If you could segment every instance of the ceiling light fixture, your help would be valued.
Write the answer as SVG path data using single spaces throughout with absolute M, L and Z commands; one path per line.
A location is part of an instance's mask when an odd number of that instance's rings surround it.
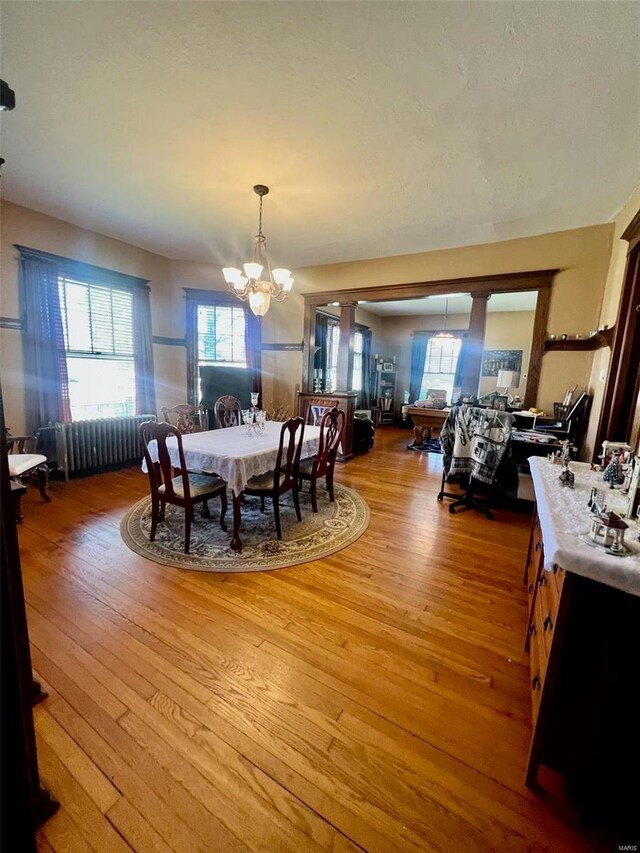
M 270 308 L 271 297 L 279 302 L 284 301 L 291 290 L 293 281 L 290 270 L 281 268 L 272 271 L 266 249 L 266 238 L 262 232 L 263 197 L 269 193 L 269 188 L 264 185 L 254 185 L 253 190 L 260 197 L 259 212 L 259 227 L 255 242 L 253 261 L 243 264 L 244 274 L 238 268 L 223 268 L 222 272 L 231 291 L 242 300 L 249 300 L 251 310 L 257 316 L 264 316 Z
M 448 305 L 448 298 L 446 298 L 445 303 L 444 326 L 443 330 L 437 333 L 434 337 L 439 339 L 446 338 L 452 338 L 454 337 L 451 333 L 447 331 Z

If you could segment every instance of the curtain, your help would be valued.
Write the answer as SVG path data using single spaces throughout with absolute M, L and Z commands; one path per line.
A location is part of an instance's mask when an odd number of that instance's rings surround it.
M 260 394 L 262 390 L 261 361 L 261 322 L 259 317 L 253 314 L 251 310 L 245 309 L 245 338 L 247 365 L 252 375 L 252 389 Z
M 468 389 L 462 388 L 465 381 L 465 374 L 470 353 L 470 343 L 467 335 L 463 335 L 461 346 L 458 357 L 454 379 L 453 387 L 454 395 L 457 388 L 461 394 L 463 392 L 468 393 Z M 454 398 L 451 402 L 455 403 L 458 401 Z
M 136 414 L 156 414 L 156 404 L 154 374 L 153 348 L 149 288 L 145 286 L 133 287 L 133 327 L 135 378 L 136 406 Z
M 362 374 L 361 408 L 367 409 L 371 407 L 372 401 L 373 388 L 371 383 L 372 375 L 370 368 L 371 356 L 372 333 L 370 329 L 363 330 Z
M 326 387 L 327 375 L 328 339 L 329 316 L 316 310 L 315 346 L 316 350 L 314 357 L 314 375 L 312 378 L 312 386 L 310 390 L 314 390 L 314 382 L 316 378 L 320 378 L 322 390 Z
M 25 402 L 28 430 L 32 433 L 51 422 L 67 422 L 71 420 L 64 334 L 59 300 L 57 267 L 54 262 L 37 258 L 21 252 L 21 278 L 24 307 Z
M 429 337 L 422 334 L 413 334 L 412 347 L 409 396 L 410 402 L 412 403 L 419 399 L 420 392 L 422 384 Z

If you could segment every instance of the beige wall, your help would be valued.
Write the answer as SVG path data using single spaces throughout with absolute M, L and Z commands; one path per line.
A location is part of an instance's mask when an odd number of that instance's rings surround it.
M 640 208 L 640 185 L 633 193 L 616 218 L 612 241 L 613 242 L 600 315 L 597 325 L 607 325 L 611 327 L 615 326 L 625 274 L 628 243 L 620 238 Z M 596 434 L 608 372 L 611 353 L 609 347 L 595 351 L 589 381 L 589 389 L 593 396 L 593 401 L 586 444 L 589 457 L 594 449 Z
M 296 282 L 302 292 L 314 292 L 396 284 L 554 268 L 559 269 L 554 281 L 548 328 L 549 332 L 586 335 L 597 324 L 600 313 L 611 248 L 614 224 L 606 224 L 515 240 L 416 254 L 305 268 L 296 271 Z M 544 356 L 537 404 L 550 411 L 553 402 L 563 398 L 567 388 L 575 384 L 580 388 L 588 387 L 593 353 L 555 352 Z
M 183 287 L 227 290 L 219 269 L 213 265 L 175 261 L 5 201 L 1 207 L 0 316 L 18 319 L 20 314 L 17 259 L 14 244 L 23 245 L 148 279 L 150 283 L 153 335 L 172 338 L 184 338 L 186 317 Z M 21 333 L 16 330 L 2 328 L 0 332 L 0 371 L 7 424 L 15 434 L 23 433 L 26 427 Z M 267 406 L 286 405 L 293 413 L 295 384 L 300 382 L 302 367 L 302 352 L 278 351 L 263 353 L 263 396 Z M 158 409 L 187 399 L 185 347 L 154 344 L 154 361 Z M 301 343 L 303 333 L 303 299 L 294 292 L 286 302 L 273 307 L 263 320 L 263 338 L 264 342 Z

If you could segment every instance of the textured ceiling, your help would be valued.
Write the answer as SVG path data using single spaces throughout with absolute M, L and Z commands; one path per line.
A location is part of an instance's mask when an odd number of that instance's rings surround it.
M 265 229 L 275 264 L 293 266 L 390 255 L 499 240 L 609 221 L 638 182 L 640 4 L 623 2 L 455 2 L 212 3 L 208 2 L 7 2 L 2 4 L 2 77 L 16 90 L 17 108 L 2 117 L 5 198 L 171 257 L 227 264 L 246 259 L 256 227 L 255 182 L 273 188 L 265 203 Z
M 450 315 L 459 314 L 470 314 L 472 305 L 472 298 L 467 293 L 448 297 L 427 297 L 416 299 L 374 302 L 363 302 L 359 303 L 363 308 L 372 313 L 382 316 L 434 315 L 444 315 L 445 311 Z M 537 296 L 536 291 L 493 294 L 487 303 L 487 312 L 535 311 Z

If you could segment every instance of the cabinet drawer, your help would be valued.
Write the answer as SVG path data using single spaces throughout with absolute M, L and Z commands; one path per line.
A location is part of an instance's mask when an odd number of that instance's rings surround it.
M 555 588 L 558 600 L 559 600 L 566 574 L 565 570 L 560 566 L 555 564 L 549 573 L 552 584 Z
M 535 614 L 534 618 L 534 622 L 536 629 L 536 635 L 539 641 L 540 651 L 544 657 L 543 664 L 545 672 L 547 663 L 550 653 L 557 613 L 557 601 L 554 607 L 549 595 L 550 584 L 547 579 L 547 583 L 539 586 L 536 597 L 534 610 Z

